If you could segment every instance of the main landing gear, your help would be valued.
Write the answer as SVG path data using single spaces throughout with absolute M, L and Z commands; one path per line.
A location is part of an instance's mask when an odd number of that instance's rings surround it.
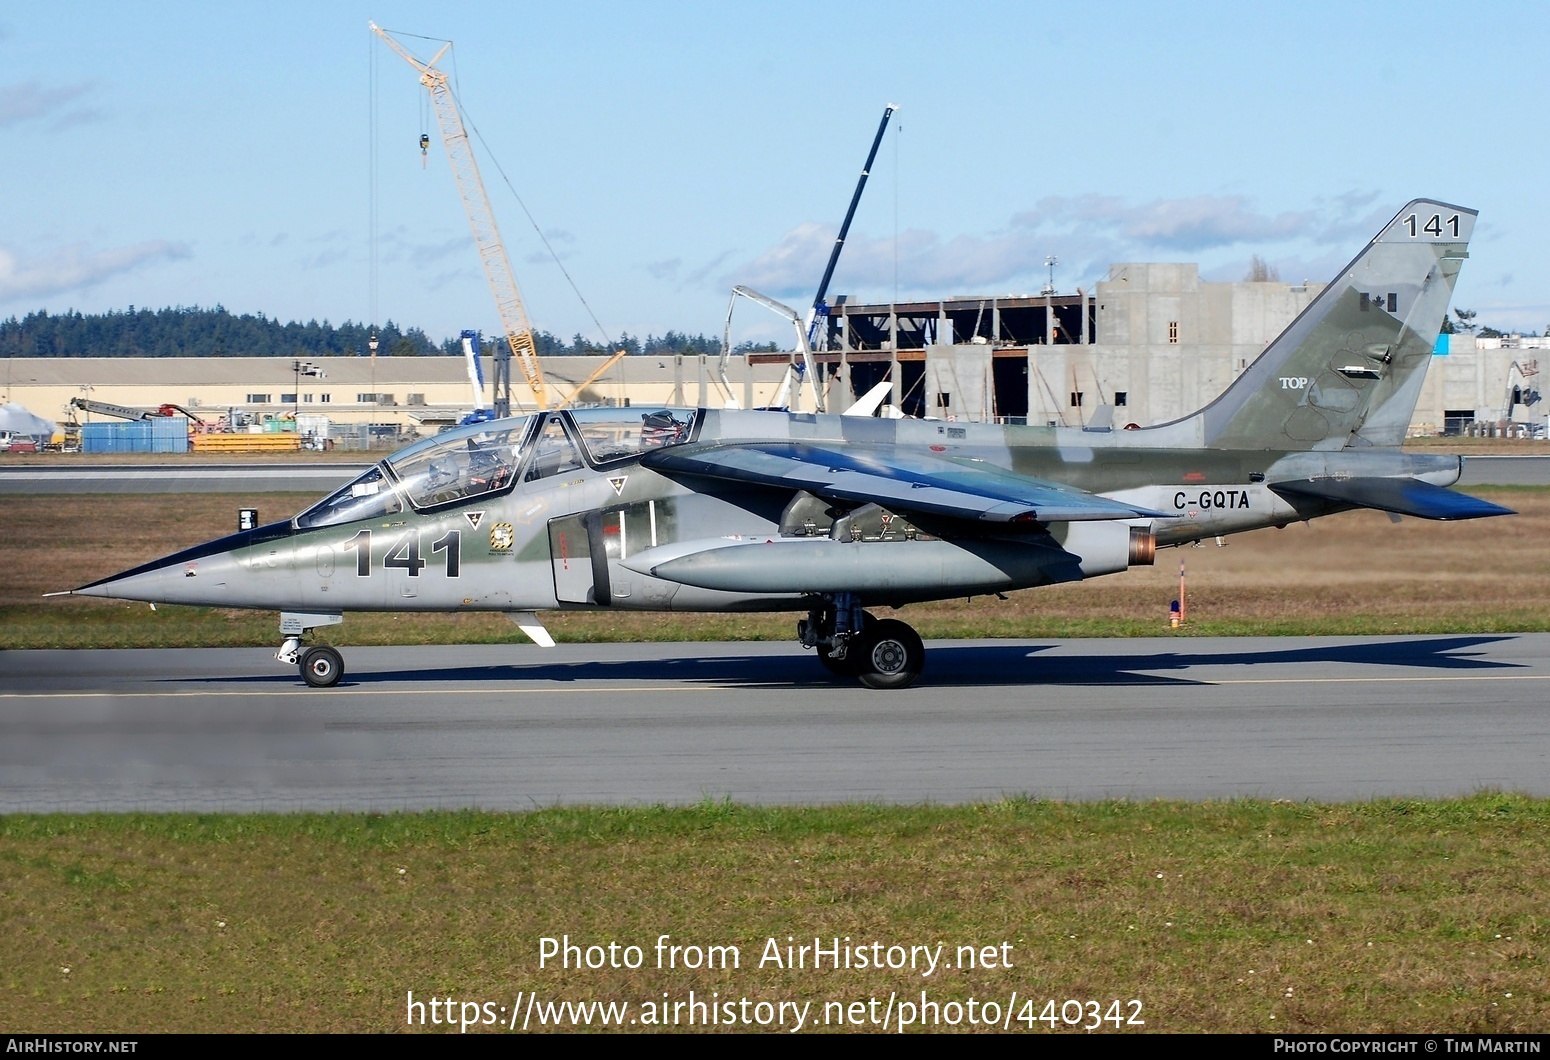
M 868 687 L 878 689 L 901 689 L 913 684 L 922 671 L 925 651 L 920 637 L 908 624 L 892 619 L 879 620 L 861 609 L 858 597 L 851 593 L 825 594 L 806 619 L 798 621 L 798 637 L 803 646 L 815 648 L 822 664 L 835 676 L 853 678 Z
M 317 626 L 336 624 L 342 621 L 342 615 L 283 613 L 281 617 L 281 631 L 285 638 L 275 657 L 281 663 L 298 666 L 301 677 L 308 686 L 319 688 L 336 686 L 345 674 L 341 653 L 333 647 L 320 645 L 302 648 L 301 637 Z

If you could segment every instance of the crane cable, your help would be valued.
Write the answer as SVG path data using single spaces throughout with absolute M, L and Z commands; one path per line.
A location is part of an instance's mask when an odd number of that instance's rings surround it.
M 615 346 L 614 340 L 599 319 L 526 205 L 461 100 L 449 84 L 448 89 L 452 94 L 468 126 L 473 132 L 509 190 L 518 203 L 533 229 L 605 340 L 605 354 Z M 627 383 L 624 365 L 626 358 L 620 357 L 617 363 L 621 404 Z M 454 71 L 456 62 L 454 46 L 453 53 Z
M 448 44 L 453 67 L 452 77 L 446 88 L 452 96 L 465 123 L 473 132 L 488 158 L 519 205 L 538 237 L 605 340 L 605 349 L 613 347 L 614 341 L 597 316 L 514 186 L 499 160 L 478 128 L 455 86 L 459 82 L 455 44 L 443 38 L 436 38 L 400 31 L 385 31 L 397 35 Z M 372 73 L 373 77 L 373 103 L 375 103 L 375 52 L 373 51 Z M 373 130 L 373 188 L 375 188 L 375 130 Z M 621 385 L 623 384 L 623 357 L 620 361 Z M 374 207 L 373 214 L 373 236 L 376 220 Z
M 584 307 L 609 346 L 613 346 L 613 340 L 602 324 L 554 249 L 507 175 L 503 167 L 478 128 L 463 101 L 449 84 L 448 89 L 453 97 L 466 124 L 474 133 L 484 150 L 486 157 L 492 162 L 503 181 L 519 205 L 534 231 L 566 279 L 573 292 Z

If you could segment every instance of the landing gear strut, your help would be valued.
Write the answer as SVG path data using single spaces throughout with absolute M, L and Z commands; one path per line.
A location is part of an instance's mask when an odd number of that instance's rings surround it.
M 331 647 L 322 645 L 302 648 L 301 638 L 315 627 L 337 624 L 344 620 L 341 614 L 281 613 L 281 632 L 285 638 L 275 657 L 280 663 L 298 666 L 301 677 L 310 687 L 331 687 L 339 683 L 345 672 L 341 652 Z
M 859 598 L 853 593 L 824 594 L 806 619 L 798 621 L 798 637 L 803 646 L 815 648 L 823 665 L 836 676 L 855 678 L 868 687 L 879 689 L 905 688 L 914 683 L 923 669 L 925 647 L 917 633 L 907 624 L 893 619 L 878 620 L 861 608 Z

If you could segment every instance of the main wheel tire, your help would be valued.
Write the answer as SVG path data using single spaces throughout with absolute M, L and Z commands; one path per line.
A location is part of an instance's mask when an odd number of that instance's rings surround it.
M 302 678 L 310 687 L 332 687 L 340 681 L 344 673 L 344 668 L 341 654 L 335 649 L 325 646 L 311 647 L 304 651 L 299 661 L 299 667 Z
M 914 683 L 922 671 L 925 651 L 920 637 L 910 626 L 897 620 L 885 619 L 869 625 L 853 641 L 848 655 L 854 658 L 855 674 L 863 685 L 876 689 L 902 689 Z

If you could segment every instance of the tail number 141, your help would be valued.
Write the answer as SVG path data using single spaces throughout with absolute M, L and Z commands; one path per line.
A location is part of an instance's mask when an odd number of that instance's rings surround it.
M 1441 237 L 1445 229 L 1452 238 L 1459 238 L 1461 228 L 1459 215 L 1453 214 L 1444 221 L 1441 214 L 1434 214 L 1423 222 L 1418 214 L 1411 214 L 1403 222 L 1412 238 L 1425 234 Z

